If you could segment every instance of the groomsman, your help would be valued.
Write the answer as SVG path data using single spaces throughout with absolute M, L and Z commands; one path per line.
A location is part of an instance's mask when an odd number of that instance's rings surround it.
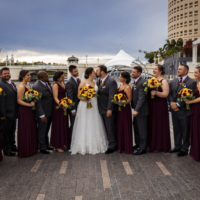
M 132 77 L 135 79 L 133 88 L 132 89 L 132 100 L 131 104 L 133 109 L 134 109 L 133 115 L 134 117 L 133 121 L 134 131 L 135 141 L 136 145 L 133 148 L 138 150 L 132 154 L 134 155 L 141 155 L 146 153 L 147 149 L 147 139 L 148 133 L 147 129 L 148 123 L 148 118 L 149 112 L 148 105 L 147 96 L 144 91 L 144 87 L 142 85 L 145 81 L 146 80 L 141 77 L 142 72 L 142 68 L 139 66 L 135 66 L 132 71 Z
M 49 139 L 48 134 L 50 127 L 52 119 L 53 103 L 54 103 L 51 85 L 49 83 L 49 79 L 48 74 L 44 71 L 39 71 L 37 77 L 38 75 L 38 79 L 32 88 L 37 91 L 42 93 L 42 96 L 40 100 L 36 102 L 35 107 L 36 105 L 36 115 L 38 126 L 38 139 L 40 146 L 40 152 L 44 154 L 49 154 L 51 153 L 47 150 L 52 150 L 54 149 L 49 146 Z
M 108 154 L 113 153 L 115 150 L 117 145 L 116 138 L 116 116 L 117 110 L 116 112 L 117 107 L 111 102 L 112 97 L 116 94 L 117 94 L 117 84 L 115 80 L 107 74 L 107 67 L 103 65 L 101 65 L 97 67 L 96 72 L 97 76 L 101 79 L 97 82 L 99 98 L 98 96 L 97 100 L 98 98 L 98 103 L 99 113 L 101 114 L 106 130 L 109 146 L 108 150 L 104 153 Z
M 188 76 L 189 68 L 186 64 L 181 64 L 178 69 L 177 74 L 178 78 L 175 79 L 171 81 L 169 86 L 170 88 L 169 97 L 168 97 L 170 105 L 170 110 L 172 114 L 173 127 L 175 144 L 175 148 L 169 151 L 172 153 L 178 152 L 177 156 L 184 156 L 188 154 L 188 149 L 190 144 L 189 139 L 190 141 L 190 121 L 191 107 L 189 111 L 188 109 L 187 111 L 185 102 L 181 101 L 179 102 L 177 101 L 178 97 L 178 92 L 184 88 L 188 88 L 194 91 L 196 88 L 196 82 L 193 80 Z
M 66 93 L 67 97 L 71 99 L 72 101 L 76 103 L 69 111 L 70 121 L 70 138 L 72 138 L 73 127 L 76 115 L 78 104 L 80 100 L 79 100 L 77 96 L 78 94 L 78 88 L 80 83 L 80 79 L 78 78 L 79 74 L 79 72 L 76 66 L 74 65 L 70 65 L 69 67 L 69 71 L 71 75 L 70 79 L 67 81 L 66 86 Z
M 0 86 L 4 91 L 6 95 L 6 96 L 1 95 L 0 98 L 0 123 L 1 129 L 2 147 L 4 154 L 5 155 L 9 156 L 13 156 L 17 155 L 13 152 L 17 152 L 17 149 L 15 140 L 16 120 L 18 117 L 18 110 L 17 95 L 17 91 L 16 87 L 13 82 L 10 81 L 11 77 L 10 73 L 9 68 L 5 67 L 0 70 L 0 75 L 1 77 L 0 82 Z

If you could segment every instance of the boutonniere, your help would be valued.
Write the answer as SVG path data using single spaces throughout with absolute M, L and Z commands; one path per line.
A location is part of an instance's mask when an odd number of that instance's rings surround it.
M 134 82 L 133 87 L 134 88 L 136 88 L 137 82 Z
M 101 85 L 101 87 L 105 85 L 106 83 L 107 82 L 102 82 Z
M 51 87 L 52 85 L 52 81 L 49 80 L 48 82 Z
M 16 88 L 16 85 L 13 81 L 12 83 Z
M 185 80 L 179 84 L 180 86 L 184 87 L 185 85 Z

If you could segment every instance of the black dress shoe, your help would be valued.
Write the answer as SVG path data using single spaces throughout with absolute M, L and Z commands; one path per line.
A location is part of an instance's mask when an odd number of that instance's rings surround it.
M 109 154 L 114 152 L 115 150 L 116 149 L 111 149 L 109 148 L 105 153 L 105 154 Z
M 139 155 L 146 154 L 146 150 L 139 150 L 135 152 L 134 151 L 133 155 Z
M 51 153 L 47 150 L 40 150 L 40 153 L 46 154 L 50 154 Z
M 16 146 L 15 148 L 11 148 L 11 151 L 14 152 L 18 152 L 18 150 Z
M 179 150 L 174 148 L 170 150 L 169 153 L 176 153 L 181 151 Z
M 5 156 L 16 156 L 16 153 L 12 152 L 7 152 L 9 153 L 4 153 Z
M 179 157 L 185 156 L 189 154 L 186 152 L 181 151 L 176 155 Z
M 49 146 L 45 148 L 48 150 L 52 150 L 53 152 L 54 148 L 53 147 L 49 147 Z
M 133 149 L 138 149 L 139 147 L 139 145 L 135 145 L 134 147 L 133 145 Z

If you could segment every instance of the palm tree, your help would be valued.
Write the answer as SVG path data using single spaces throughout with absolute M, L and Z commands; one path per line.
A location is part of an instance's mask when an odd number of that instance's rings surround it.
M 166 43 L 163 47 L 163 50 L 167 51 L 168 50 L 171 48 L 171 44 L 169 40 L 167 38 Z

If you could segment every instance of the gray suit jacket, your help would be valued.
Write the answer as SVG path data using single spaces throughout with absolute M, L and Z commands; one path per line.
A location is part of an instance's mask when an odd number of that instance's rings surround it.
M 97 100 L 98 98 L 98 103 L 99 113 L 102 114 L 106 114 L 107 112 L 107 110 L 115 111 L 117 110 L 117 106 L 111 102 L 114 95 L 117 94 L 117 84 L 115 80 L 111 77 L 108 74 L 108 76 L 105 80 L 105 85 L 103 86 L 100 85 L 100 80 L 97 81 L 98 91 L 99 98 L 98 96 Z
M 71 109 L 72 110 L 77 110 L 77 107 L 80 100 L 79 100 L 77 96 L 78 96 L 78 85 L 72 76 L 67 82 L 66 85 L 66 96 L 72 100 L 72 101 L 76 103 Z
M 43 84 L 38 80 L 37 80 L 35 84 L 34 84 L 32 88 L 37 91 L 42 93 L 42 98 L 38 101 L 36 103 L 36 116 L 37 118 L 43 115 L 47 116 L 45 117 L 50 117 L 52 116 L 53 106 L 54 101 L 52 92 Z M 52 87 L 49 84 L 50 88 Z
M 169 85 L 170 90 L 168 98 L 169 103 L 171 106 L 171 102 L 176 102 L 180 105 L 179 110 L 181 111 L 177 112 L 174 112 L 170 107 L 170 111 L 173 113 L 176 113 L 184 117 L 185 116 L 189 116 L 191 113 L 191 109 L 189 110 L 186 109 L 186 105 L 184 101 L 177 102 L 178 96 L 179 91 L 183 89 L 184 87 L 180 86 L 179 85 L 179 79 L 177 78 L 173 80 L 172 80 Z M 185 80 L 185 87 L 194 91 L 195 90 L 197 86 L 196 81 L 195 81 L 188 76 L 187 77 Z M 191 108 L 191 105 L 190 106 Z
M 6 117 L 13 120 L 18 118 L 18 111 L 17 94 L 17 88 L 15 91 L 12 87 L 12 86 L 7 83 L 7 82 L 0 78 L 0 86 L 4 91 L 6 95 L 6 96 L 1 95 L 0 98 L 0 117 Z M 13 86 L 16 88 L 14 85 Z
M 135 88 L 132 88 L 132 100 L 131 104 L 133 109 L 138 112 L 138 115 L 136 116 L 141 117 L 147 116 L 149 115 L 149 111 L 148 104 L 147 96 L 144 91 L 144 87 L 142 85 L 145 81 L 146 80 L 141 77 L 140 77 Z

